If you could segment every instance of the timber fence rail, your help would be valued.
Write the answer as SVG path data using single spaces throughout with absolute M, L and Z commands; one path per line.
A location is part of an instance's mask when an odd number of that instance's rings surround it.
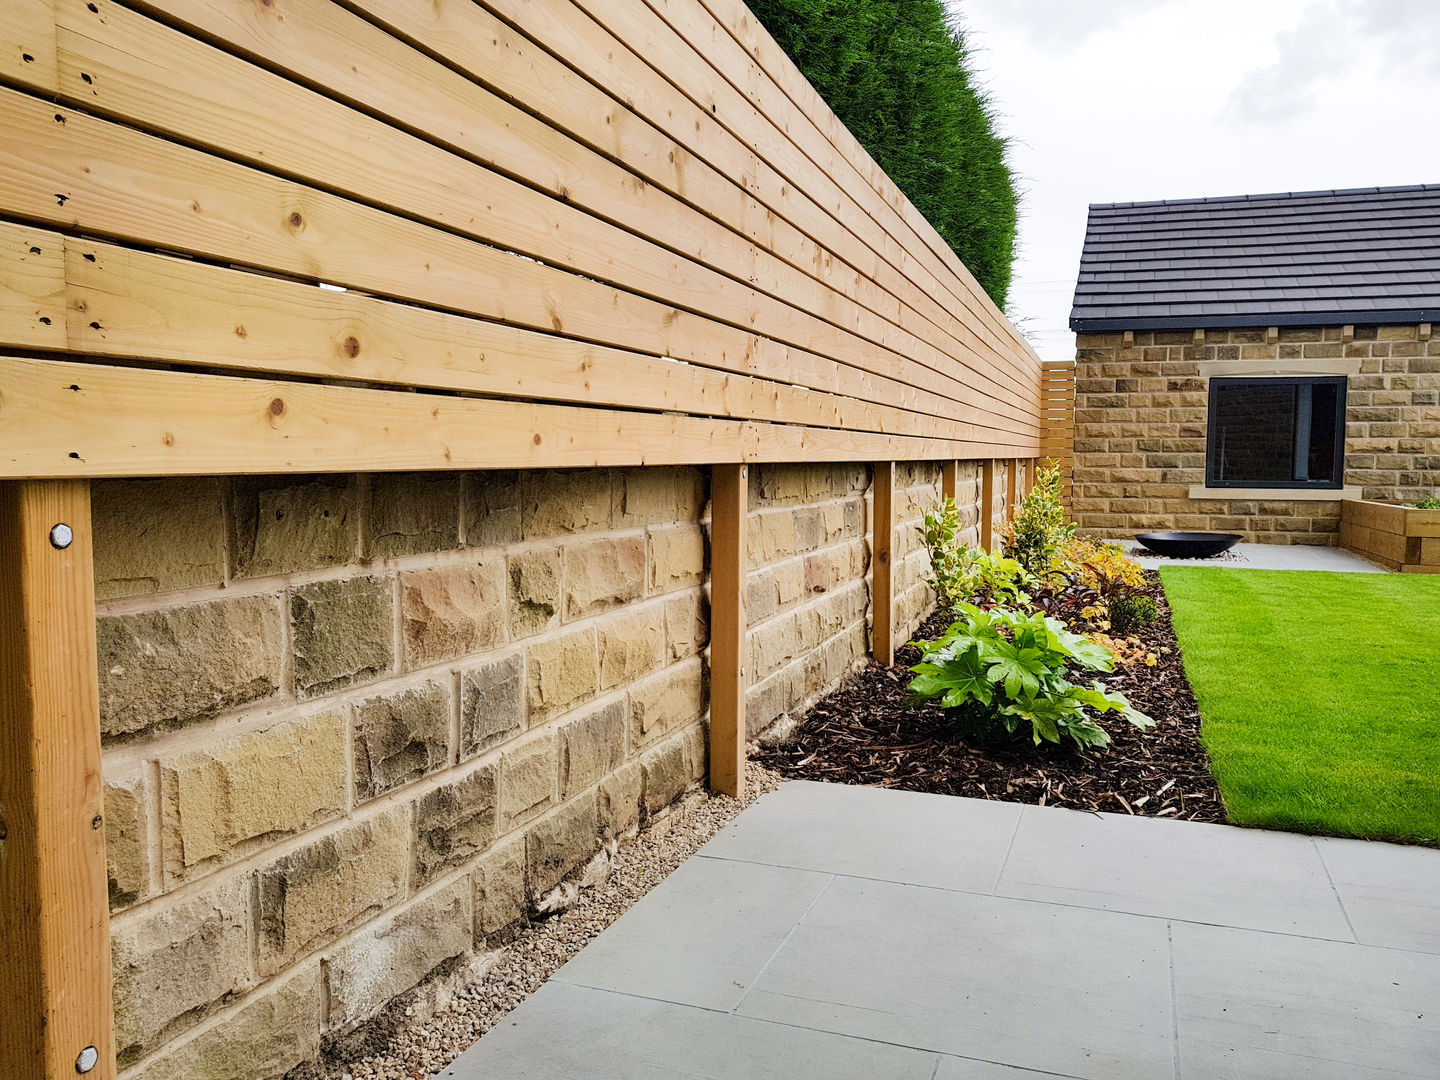
M 874 463 L 871 563 L 875 656 L 889 662 L 897 635 L 892 561 L 896 462 L 938 462 L 943 492 L 955 495 L 959 460 L 978 503 L 977 538 L 988 545 L 1046 455 L 1068 461 L 1074 374 L 1042 363 L 938 235 L 888 179 L 738 0 L 6 0 L 0 30 L 0 686 L 1 917 L 5 933 L 2 1080 L 71 1076 L 93 1056 L 92 1076 L 114 1078 L 88 480 L 97 478 L 711 465 L 710 783 L 732 793 L 744 782 L 747 468 L 768 463 Z

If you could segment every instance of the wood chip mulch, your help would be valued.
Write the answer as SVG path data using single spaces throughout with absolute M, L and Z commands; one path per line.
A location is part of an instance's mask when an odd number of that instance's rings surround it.
M 1152 668 L 1138 663 L 1101 678 L 1156 721 L 1155 729 L 1142 732 L 1113 717 L 1101 720 L 1114 741 L 1105 751 L 1083 751 L 1050 745 L 1033 746 L 1027 734 L 988 740 L 983 744 L 957 742 L 942 710 L 938 706 L 912 707 L 905 705 L 910 665 L 919 661 L 918 650 L 908 646 L 898 651 L 895 668 L 873 664 L 811 708 L 786 745 L 757 751 L 756 759 L 766 767 L 790 778 L 876 786 L 1069 808 L 1223 823 L 1224 808 L 1199 737 L 1199 714 L 1181 662 L 1168 608 L 1157 575 L 1148 573 L 1149 591 L 1162 612 L 1156 623 L 1138 634 L 1151 651 L 1169 648 Z M 916 636 L 938 636 L 946 624 L 933 616 Z

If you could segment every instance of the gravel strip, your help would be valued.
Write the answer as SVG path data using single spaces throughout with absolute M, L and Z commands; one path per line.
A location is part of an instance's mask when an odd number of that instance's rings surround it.
M 457 991 L 449 1007 L 429 1018 L 399 1029 L 384 1052 L 348 1062 L 326 1061 L 323 1075 L 343 1080 L 421 1080 L 445 1067 L 533 992 L 552 974 L 697 850 L 761 794 L 776 789 L 782 777 L 752 763 L 747 766 L 747 797 L 742 800 L 724 796 L 692 799 L 676 806 L 612 856 L 610 876 L 601 883 L 583 890 L 570 910 L 522 929 L 504 949 L 498 962 L 477 982 Z

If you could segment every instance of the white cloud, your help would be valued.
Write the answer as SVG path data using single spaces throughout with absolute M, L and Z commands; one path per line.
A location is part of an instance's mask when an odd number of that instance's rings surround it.
M 1280 126 L 1314 110 L 1326 88 L 1344 79 L 1346 65 L 1352 65 L 1364 54 L 1375 54 L 1392 77 L 1427 79 L 1440 76 L 1440 6 L 1432 0 L 1339 0 L 1308 6 L 1295 26 L 1275 36 L 1275 61 L 1247 72 L 1229 94 L 1224 111 L 1225 119 L 1250 124 Z
M 1019 30 L 1034 43 L 1052 52 L 1071 52 L 1092 36 L 1120 25 L 1133 16 L 1153 13 L 1158 9 L 1173 5 L 1181 0 L 1039 0 L 1006 0 L 997 4 L 985 5 L 987 22 L 991 27 L 1007 27 Z M 949 0 L 950 6 L 967 16 L 972 6 L 967 0 Z

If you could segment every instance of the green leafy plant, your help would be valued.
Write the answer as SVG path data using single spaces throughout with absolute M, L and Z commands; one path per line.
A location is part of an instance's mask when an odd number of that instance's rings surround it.
M 1440 509 L 1440 497 L 1430 497 L 1414 504 L 1415 508 L 1427 510 L 1435 510 Z
M 1109 620 L 1112 631 L 1123 634 L 1152 625 L 1159 616 L 1159 610 L 1155 601 L 1149 595 L 1133 593 L 1124 593 L 1111 597 L 1108 602 Z
M 953 499 L 947 498 L 937 508 L 924 514 L 917 529 L 930 557 L 931 571 L 929 582 L 937 597 L 937 603 L 943 610 L 952 610 L 961 603 L 970 602 L 985 604 L 1004 603 L 1027 605 L 1029 600 L 1027 589 L 1034 585 L 1034 579 L 1016 561 L 964 544 L 959 537 L 961 529 L 959 515 Z
M 912 669 L 911 704 L 938 702 L 962 723 L 980 727 L 997 723 L 1012 735 L 1022 722 L 1029 724 L 1034 743 L 1070 741 L 1081 747 L 1105 747 L 1111 739 L 1090 713 L 1116 712 L 1139 729 L 1153 728 L 1153 721 L 1119 693 L 1107 690 L 1103 682 L 1081 687 L 1066 677 L 1069 666 L 1107 673 L 1114 668 L 1110 651 L 1068 631 L 1062 623 L 1039 612 L 1028 614 L 999 607 L 988 610 L 967 603 L 957 607 L 958 618 L 937 641 L 916 643 L 923 657 Z
M 1037 470 L 1035 486 L 1019 504 L 1013 517 L 1003 528 L 1004 554 L 1018 561 L 1031 574 L 1041 576 L 1050 572 L 1075 533 L 1075 524 L 1066 522 L 1062 499 L 1061 477 L 1058 463 L 1053 462 Z

